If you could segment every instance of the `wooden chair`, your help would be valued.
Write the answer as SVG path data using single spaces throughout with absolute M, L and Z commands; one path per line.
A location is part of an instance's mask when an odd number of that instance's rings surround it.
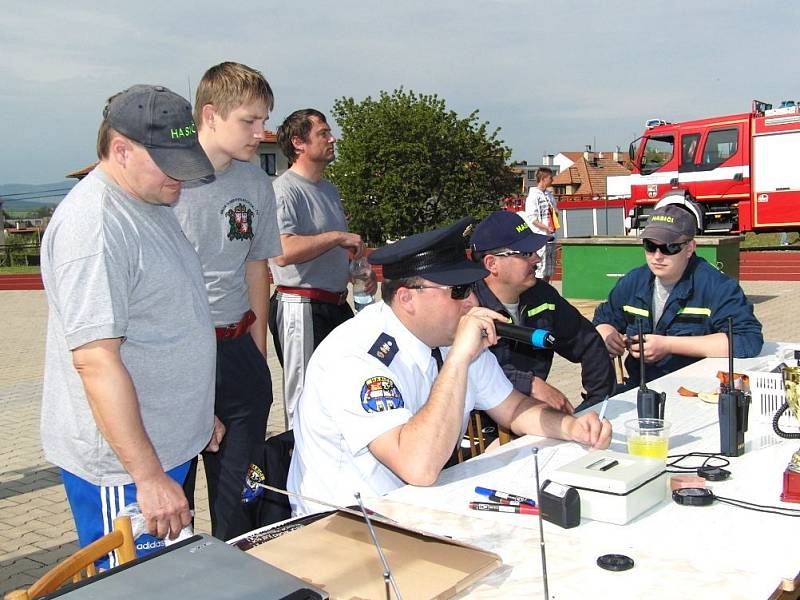
M 621 356 L 617 356 L 612 359 L 614 365 L 616 381 L 617 384 L 624 384 L 625 380 L 624 375 L 623 361 Z
M 130 518 L 126 516 L 122 516 L 115 519 L 113 523 L 113 530 L 108 534 L 74 553 L 49 571 L 26 590 L 18 590 L 10 592 L 5 595 L 5 600 L 33 600 L 43 595 L 54 591 L 70 580 L 76 582 L 82 580 L 84 570 L 87 578 L 96 575 L 97 571 L 94 562 L 102 558 L 110 552 L 115 551 L 120 565 L 133 560 L 136 554 Z
M 457 462 L 459 463 L 482 454 L 487 448 L 487 444 L 483 434 L 484 424 L 481 411 L 473 410 L 470 415 L 465 435 L 463 439 L 469 442 L 469 448 L 464 448 L 460 443 L 456 449 L 456 454 Z M 510 431 L 502 427 L 498 427 L 498 440 L 501 445 L 509 442 L 512 438 Z

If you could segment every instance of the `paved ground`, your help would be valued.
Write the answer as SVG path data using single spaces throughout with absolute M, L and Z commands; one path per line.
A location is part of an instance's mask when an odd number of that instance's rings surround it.
M 39 436 L 39 416 L 46 317 L 46 300 L 42 291 L 0 291 L 0 430 L 3 434 L 0 440 L 0 594 L 30 584 L 54 564 L 77 549 L 75 531 L 57 470 L 43 460 Z M 764 325 L 765 339 L 800 341 L 800 321 L 796 308 L 800 282 L 744 282 L 744 288 L 756 306 L 756 313 Z M 580 378 L 574 366 L 557 357 L 549 380 L 572 398 L 578 398 Z M 270 361 L 276 398 L 268 425 L 269 432 L 283 432 L 283 415 L 279 365 L 273 357 Z M 201 468 L 198 478 L 196 529 L 206 532 L 210 531 L 205 482 Z M 577 305 L 586 314 L 592 314 L 595 302 L 581 302 Z

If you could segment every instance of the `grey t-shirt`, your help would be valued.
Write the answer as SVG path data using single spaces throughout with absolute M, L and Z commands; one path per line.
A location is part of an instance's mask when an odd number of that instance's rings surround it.
M 234 160 L 226 170 L 217 173 L 214 181 L 194 187 L 184 186 L 179 201 L 174 207 L 174 211 L 187 237 L 200 256 L 214 325 L 218 326 L 236 323 L 250 307 L 245 271 L 246 261 L 264 260 L 282 253 L 277 226 L 275 197 L 271 183 L 265 172 L 252 163 Z
M 675 283 L 665 286 L 657 276 L 654 280 L 653 297 L 653 325 L 655 327 L 663 314 L 666 303 L 671 292 L 675 285 Z
M 504 307 L 511 317 L 514 324 L 520 324 L 519 302 L 516 303 L 510 304 L 502 303 Z
M 119 351 L 135 387 L 144 426 L 165 471 L 195 457 L 210 440 L 213 422 L 215 357 L 216 347 L 199 259 L 184 235 L 170 207 L 149 204 L 127 195 L 98 167 L 79 183 L 59 205 L 42 240 L 42 273 L 49 305 L 41 423 L 45 459 L 96 485 L 122 485 L 133 481 L 97 427 L 87 401 L 82 382 L 72 363 L 72 350 L 100 339 L 125 338 Z
M 330 231 L 347 231 L 347 224 L 338 192 L 333 184 L 323 179 L 316 183 L 296 174 L 290 168 L 274 181 L 274 186 L 278 211 L 278 226 L 281 234 L 306 235 L 314 235 Z M 293 287 L 310 287 L 335 292 L 346 290 L 349 277 L 349 254 L 345 248 L 338 246 L 307 262 L 281 267 L 269 261 L 276 284 Z

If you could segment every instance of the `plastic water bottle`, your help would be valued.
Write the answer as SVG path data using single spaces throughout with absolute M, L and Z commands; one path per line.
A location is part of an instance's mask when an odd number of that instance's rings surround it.
M 131 520 L 132 532 L 138 550 L 143 538 L 146 540 L 152 540 L 146 545 L 147 550 L 158 549 L 153 546 L 162 542 L 165 547 L 188 538 L 194 534 L 192 525 L 190 524 L 184 527 L 176 539 L 170 539 L 168 535 L 163 540 L 159 540 L 147 532 L 146 524 L 144 516 L 137 502 L 126 505 L 118 514 L 118 516 L 128 516 Z
M 353 298 L 355 310 L 359 311 L 366 306 L 374 302 L 374 297 L 367 290 L 371 283 L 376 280 L 376 276 L 365 256 L 350 262 L 350 276 L 353 286 Z

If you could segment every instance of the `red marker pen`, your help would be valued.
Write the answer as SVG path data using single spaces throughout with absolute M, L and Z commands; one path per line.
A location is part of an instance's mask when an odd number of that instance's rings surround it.
M 475 510 L 493 512 L 501 512 L 532 515 L 539 515 L 539 508 L 525 504 L 515 505 L 517 506 L 485 502 L 469 502 L 469 508 Z

